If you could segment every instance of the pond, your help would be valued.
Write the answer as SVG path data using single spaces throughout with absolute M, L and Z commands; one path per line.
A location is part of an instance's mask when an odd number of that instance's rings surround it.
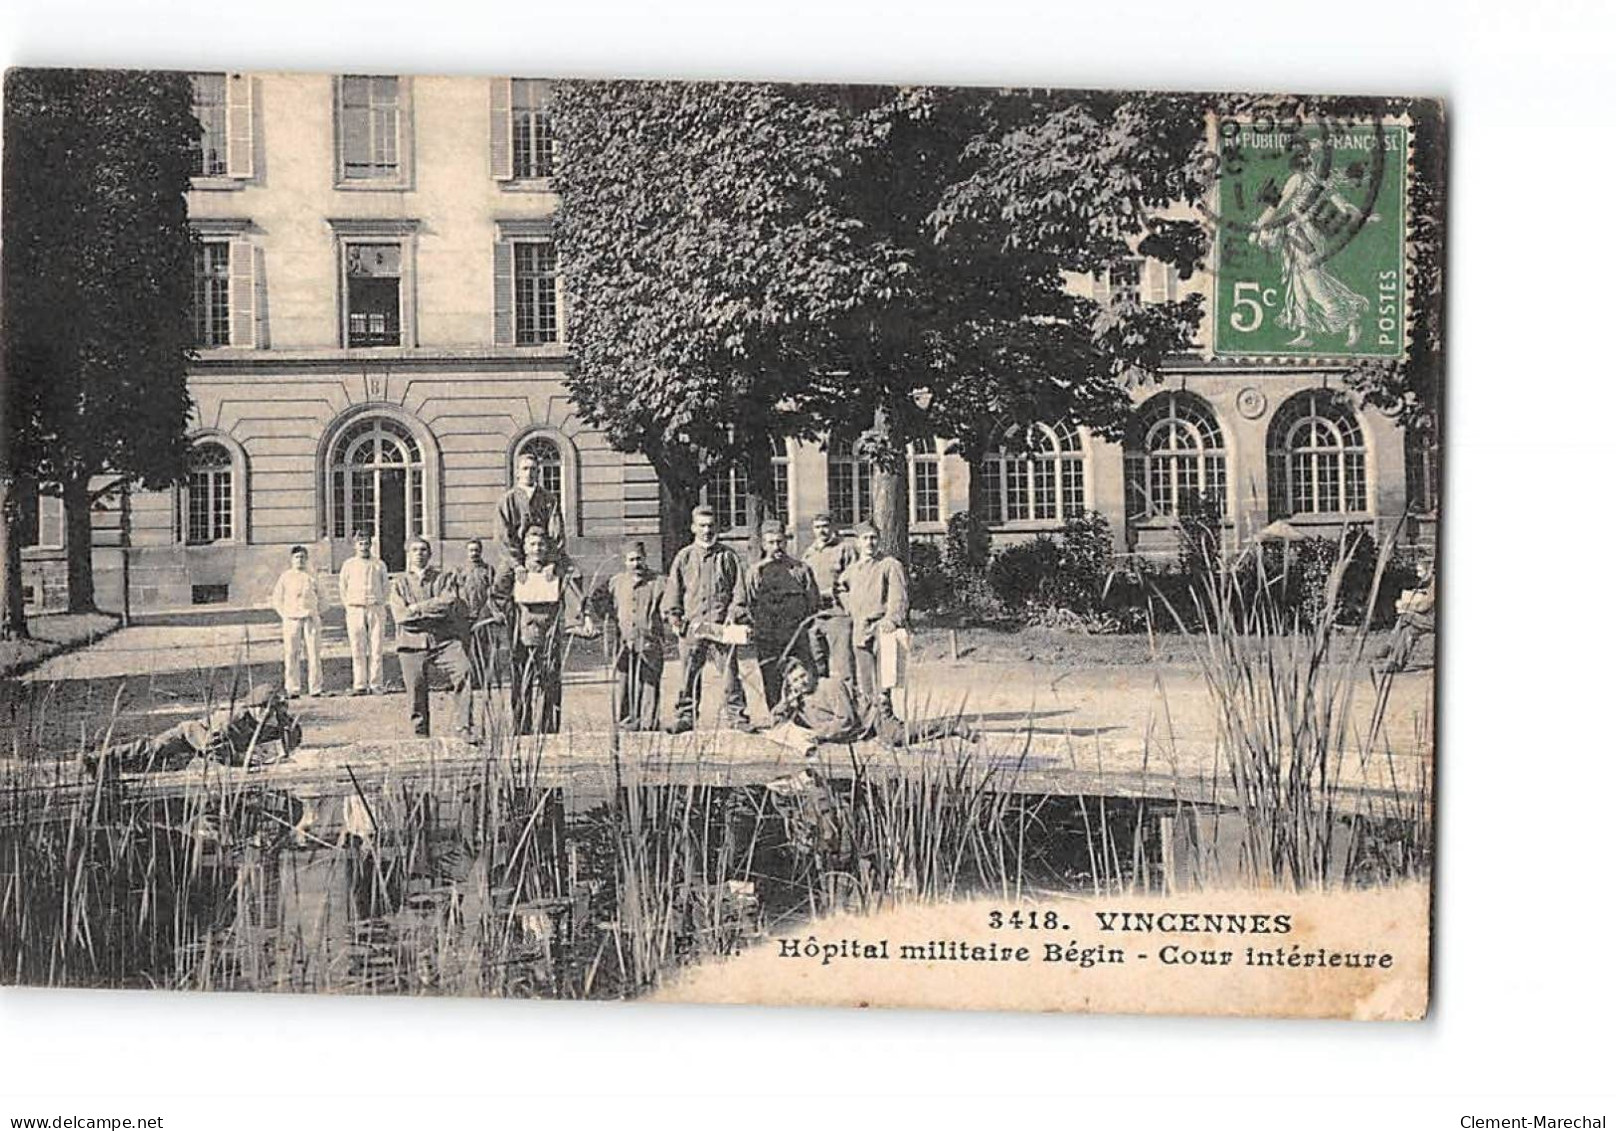
M 527 763 L 491 761 L 481 772 L 399 774 L 290 791 L 261 784 L 170 787 L 145 779 L 109 780 L 97 788 L 10 789 L 0 801 L 0 955 L 7 981 L 35 984 L 269 991 L 625 999 L 649 991 L 681 965 L 733 952 L 822 914 L 978 894 L 1147 892 L 1215 881 L 1251 830 L 1225 811 L 1160 800 L 1027 793 L 966 768 L 833 780 L 804 773 L 767 786 L 624 784 L 590 790 L 557 788 Z M 1356 818 L 1337 821 L 1335 874 L 1348 883 L 1376 883 L 1407 865 L 1405 828 Z

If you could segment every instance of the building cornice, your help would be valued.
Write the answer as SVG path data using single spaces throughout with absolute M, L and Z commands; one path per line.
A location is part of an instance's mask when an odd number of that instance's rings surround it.
M 298 373 L 321 374 L 452 371 L 457 372 L 529 372 L 540 369 L 562 372 L 569 367 L 570 353 L 563 344 L 531 347 L 481 347 L 426 349 L 414 348 L 265 350 L 225 349 L 199 351 L 189 365 L 190 376 L 200 378 L 252 377 Z

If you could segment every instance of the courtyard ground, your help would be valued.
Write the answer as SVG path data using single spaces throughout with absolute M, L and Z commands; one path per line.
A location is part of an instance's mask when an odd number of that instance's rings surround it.
M 1146 638 L 1090 637 L 1036 629 L 1017 634 L 974 630 L 951 639 L 947 630 L 919 631 L 909 688 L 897 704 L 905 718 L 959 714 L 977 726 L 1000 756 L 1083 777 L 1135 779 L 1138 789 L 1177 789 L 1179 778 L 1213 776 L 1219 716 L 1196 663 L 1193 637 L 1165 637 L 1153 649 Z M 263 613 L 197 611 L 152 617 L 69 654 L 52 657 L 21 678 L 0 681 L 0 731 L 6 755 L 67 755 L 111 741 L 157 732 L 247 688 L 281 680 L 279 624 Z M 296 701 L 306 740 L 295 761 L 305 768 L 360 762 L 400 763 L 450 750 L 411 739 L 403 694 L 349 698 L 350 668 L 344 631 L 331 619 L 323 632 L 325 696 Z M 1427 643 L 1412 670 L 1393 681 L 1385 738 L 1394 763 L 1346 768 L 1346 777 L 1382 788 L 1393 774 L 1405 785 L 1421 776 L 1430 753 L 1433 679 Z M 575 642 L 565 680 L 564 727 L 574 736 L 600 735 L 609 730 L 611 684 L 601 641 Z M 764 739 L 735 736 L 702 748 L 765 775 L 791 763 L 793 754 Z M 742 663 L 754 722 L 765 718 L 761 684 L 754 664 Z M 602 746 L 585 738 L 566 745 L 579 763 L 600 762 Z M 663 681 L 663 718 L 668 719 L 677 690 L 678 664 L 669 663 Z M 434 731 L 446 733 L 451 716 L 446 694 L 434 694 Z M 1367 719 L 1374 695 L 1366 678 L 1353 710 L 1360 723 Z M 392 687 L 401 686 L 395 657 L 388 655 L 384 674 Z M 678 757 L 681 746 L 658 737 L 657 756 Z M 711 689 L 703 721 L 710 740 L 715 694 Z M 1166 773 L 1167 785 L 1146 785 Z M 643 735 L 631 741 L 650 750 Z

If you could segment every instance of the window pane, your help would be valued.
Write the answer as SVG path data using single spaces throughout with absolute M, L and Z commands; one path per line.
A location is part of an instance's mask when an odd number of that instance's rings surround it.
M 858 520 L 855 516 L 855 493 L 852 461 L 833 458 L 828 465 L 828 491 L 830 512 L 835 524 L 841 527 L 853 526 Z
M 196 244 L 193 307 L 195 345 L 202 347 L 228 346 L 230 342 L 229 269 L 229 243 L 224 241 L 207 241 Z
M 340 118 L 343 176 L 354 179 L 396 179 L 399 172 L 399 80 L 393 76 L 344 76 L 341 81 L 341 111 Z
M 1030 513 L 1030 501 L 1028 495 L 1028 478 L 1025 460 L 1013 460 L 1007 457 L 1004 462 L 1006 470 L 1005 481 L 1005 515 L 1008 522 L 1026 521 Z
M 941 522 L 941 514 L 939 464 L 934 457 L 914 457 L 912 464 L 913 475 L 911 489 L 912 519 L 916 524 Z
M 192 75 L 193 112 L 201 127 L 201 136 L 192 146 L 192 174 L 198 176 L 218 176 L 227 173 L 227 124 L 226 79 L 222 73 Z
M 984 483 L 988 522 L 993 525 L 1002 525 L 1005 520 L 1003 503 L 1002 480 L 1004 472 L 1003 461 L 995 457 L 990 457 L 984 461 Z
M 1068 519 L 1076 517 L 1085 509 L 1083 467 L 1082 458 L 1068 455 L 1061 458 L 1061 489 L 1063 516 Z
M 1054 520 L 1057 515 L 1056 486 L 1056 471 L 1053 459 L 1040 457 L 1028 461 L 1033 474 L 1033 518 L 1042 521 Z
M 559 336 L 555 245 L 548 242 L 517 242 L 514 246 L 515 341 L 520 345 L 556 343 Z

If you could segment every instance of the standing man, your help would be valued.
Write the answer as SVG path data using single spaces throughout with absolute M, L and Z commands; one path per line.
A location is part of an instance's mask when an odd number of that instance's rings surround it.
M 339 574 L 339 591 L 344 608 L 347 633 L 352 659 L 352 687 L 349 695 L 364 695 L 382 692 L 382 647 L 385 611 L 389 590 L 387 569 L 384 564 L 373 556 L 373 539 L 369 531 L 359 530 L 353 536 L 354 555 L 344 563 Z
M 710 662 L 719 670 L 723 700 L 720 715 L 720 725 L 750 732 L 751 728 L 739 676 L 736 646 L 715 640 L 721 625 L 744 623 L 747 615 L 745 569 L 739 554 L 718 541 L 715 510 L 703 504 L 692 511 L 693 543 L 681 549 L 675 557 L 664 588 L 663 609 L 674 634 L 681 639 L 682 678 L 674 722 L 666 728 L 671 735 L 692 731 L 699 709 L 703 667 Z
M 498 655 L 499 627 L 488 619 L 496 614 L 489 604 L 495 577 L 494 569 L 483 558 L 484 547 L 481 538 L 469 538 L 465 545 L 466 565 L 459 571 L 458 580 L 461 596 L 472 624 L 469 635 L 469 657 L 472 668 L 472 683 L 475 690 L 487 690 Z
M 576 622 L 582 617 L 584 635 L 593 630 L 583 609 L 582 591 L 567 559 L 554 551 L 554 544 L 535 526 L 525 533 L 523 561 L 503 565 L 492 586 L 491 601 L 508 622 L 511 632 L 511 702 L 514 732 L 518 735 L 559 733 L 562 707 L 562 671 L 566 655 L 565 635 L 577 631 Z
M 877 657 L 877 637 L 905 627 L 909 606 L 907 574 L 900 560 L 883 554 L 879 548 L 879 531 L 873 523 L 866 522 L 854 529 L 859 558 L 842 573 L 840 599 L 850 618 L 857 691 L 889 716 L 892 712 L 890 693 L 881 687 Z
M 624 546 L 624 570 L 614 575 L 607 584 L 619 637 L 616 664 L 616 715 L 619 727 L 628 731 L 657 729 L 660 689 L 664 665 L 663 578 L 649 568 L 643 543 L 635 541 Z
M 804 552 L 802 561 L 812 572 L 817 583 L 819 608 L 834 615 L 820 616 L 809 627 L 809 642 L 818 675 L 851 680 L 855 674 L 848 618 L 841 614 L 838 597 L 841 574 L 857 559 L 858 553 L 853 543 L 840 537 L 829 513 L 819 513 L 811 520 L 815 539 Z
M 766 520 L 760 528 L 763 557 L 748 568 L 747 593 L 767 705 L 771 713 L 780 700 L 784 660 L 790 655 L 812 665 L 807 623 L 820 603 L 819 587 L 809 567 L 786 554 L 784 529 L 780 521 Z
M 397 649 L 410 707 L 410 719 L 415 736 L 430 735 L 429 670 L 435 668 L 446 674 L 455 695 L 456 735 L 475 742 L 471 729 L 470 667 L 464 645 L 467 621 L 456 578 L 430 565 L 431 546 L 424 538 L 417 536 L 406 547 L 407 571 L 392 578 L 389 605 L 396 627 Z
M 284 688 L 289 699 L 300 695 L 302 661 L 306 658 L 308 692 L 315 698 L 323 694 L 320 645 L 321 617 L 321 598 L 317 581 L 308 569 L 308 552 L 304 546 L 296 545 L 290 551 L 291 567 L 279 575 L 270 603 L 282 620 Z
M 554 546 L 554 552 L 559 553 L 565 549 L 565 530 L 559 501 L 538 484 L 538 460 L 531 452 L 523 452 L 516 461 L 516 485 L 502 497 L 498 510 L 501 544 L 510 563 L 520 564 L 524 558 L 524 538 L 527 530 L 537 528 Z

